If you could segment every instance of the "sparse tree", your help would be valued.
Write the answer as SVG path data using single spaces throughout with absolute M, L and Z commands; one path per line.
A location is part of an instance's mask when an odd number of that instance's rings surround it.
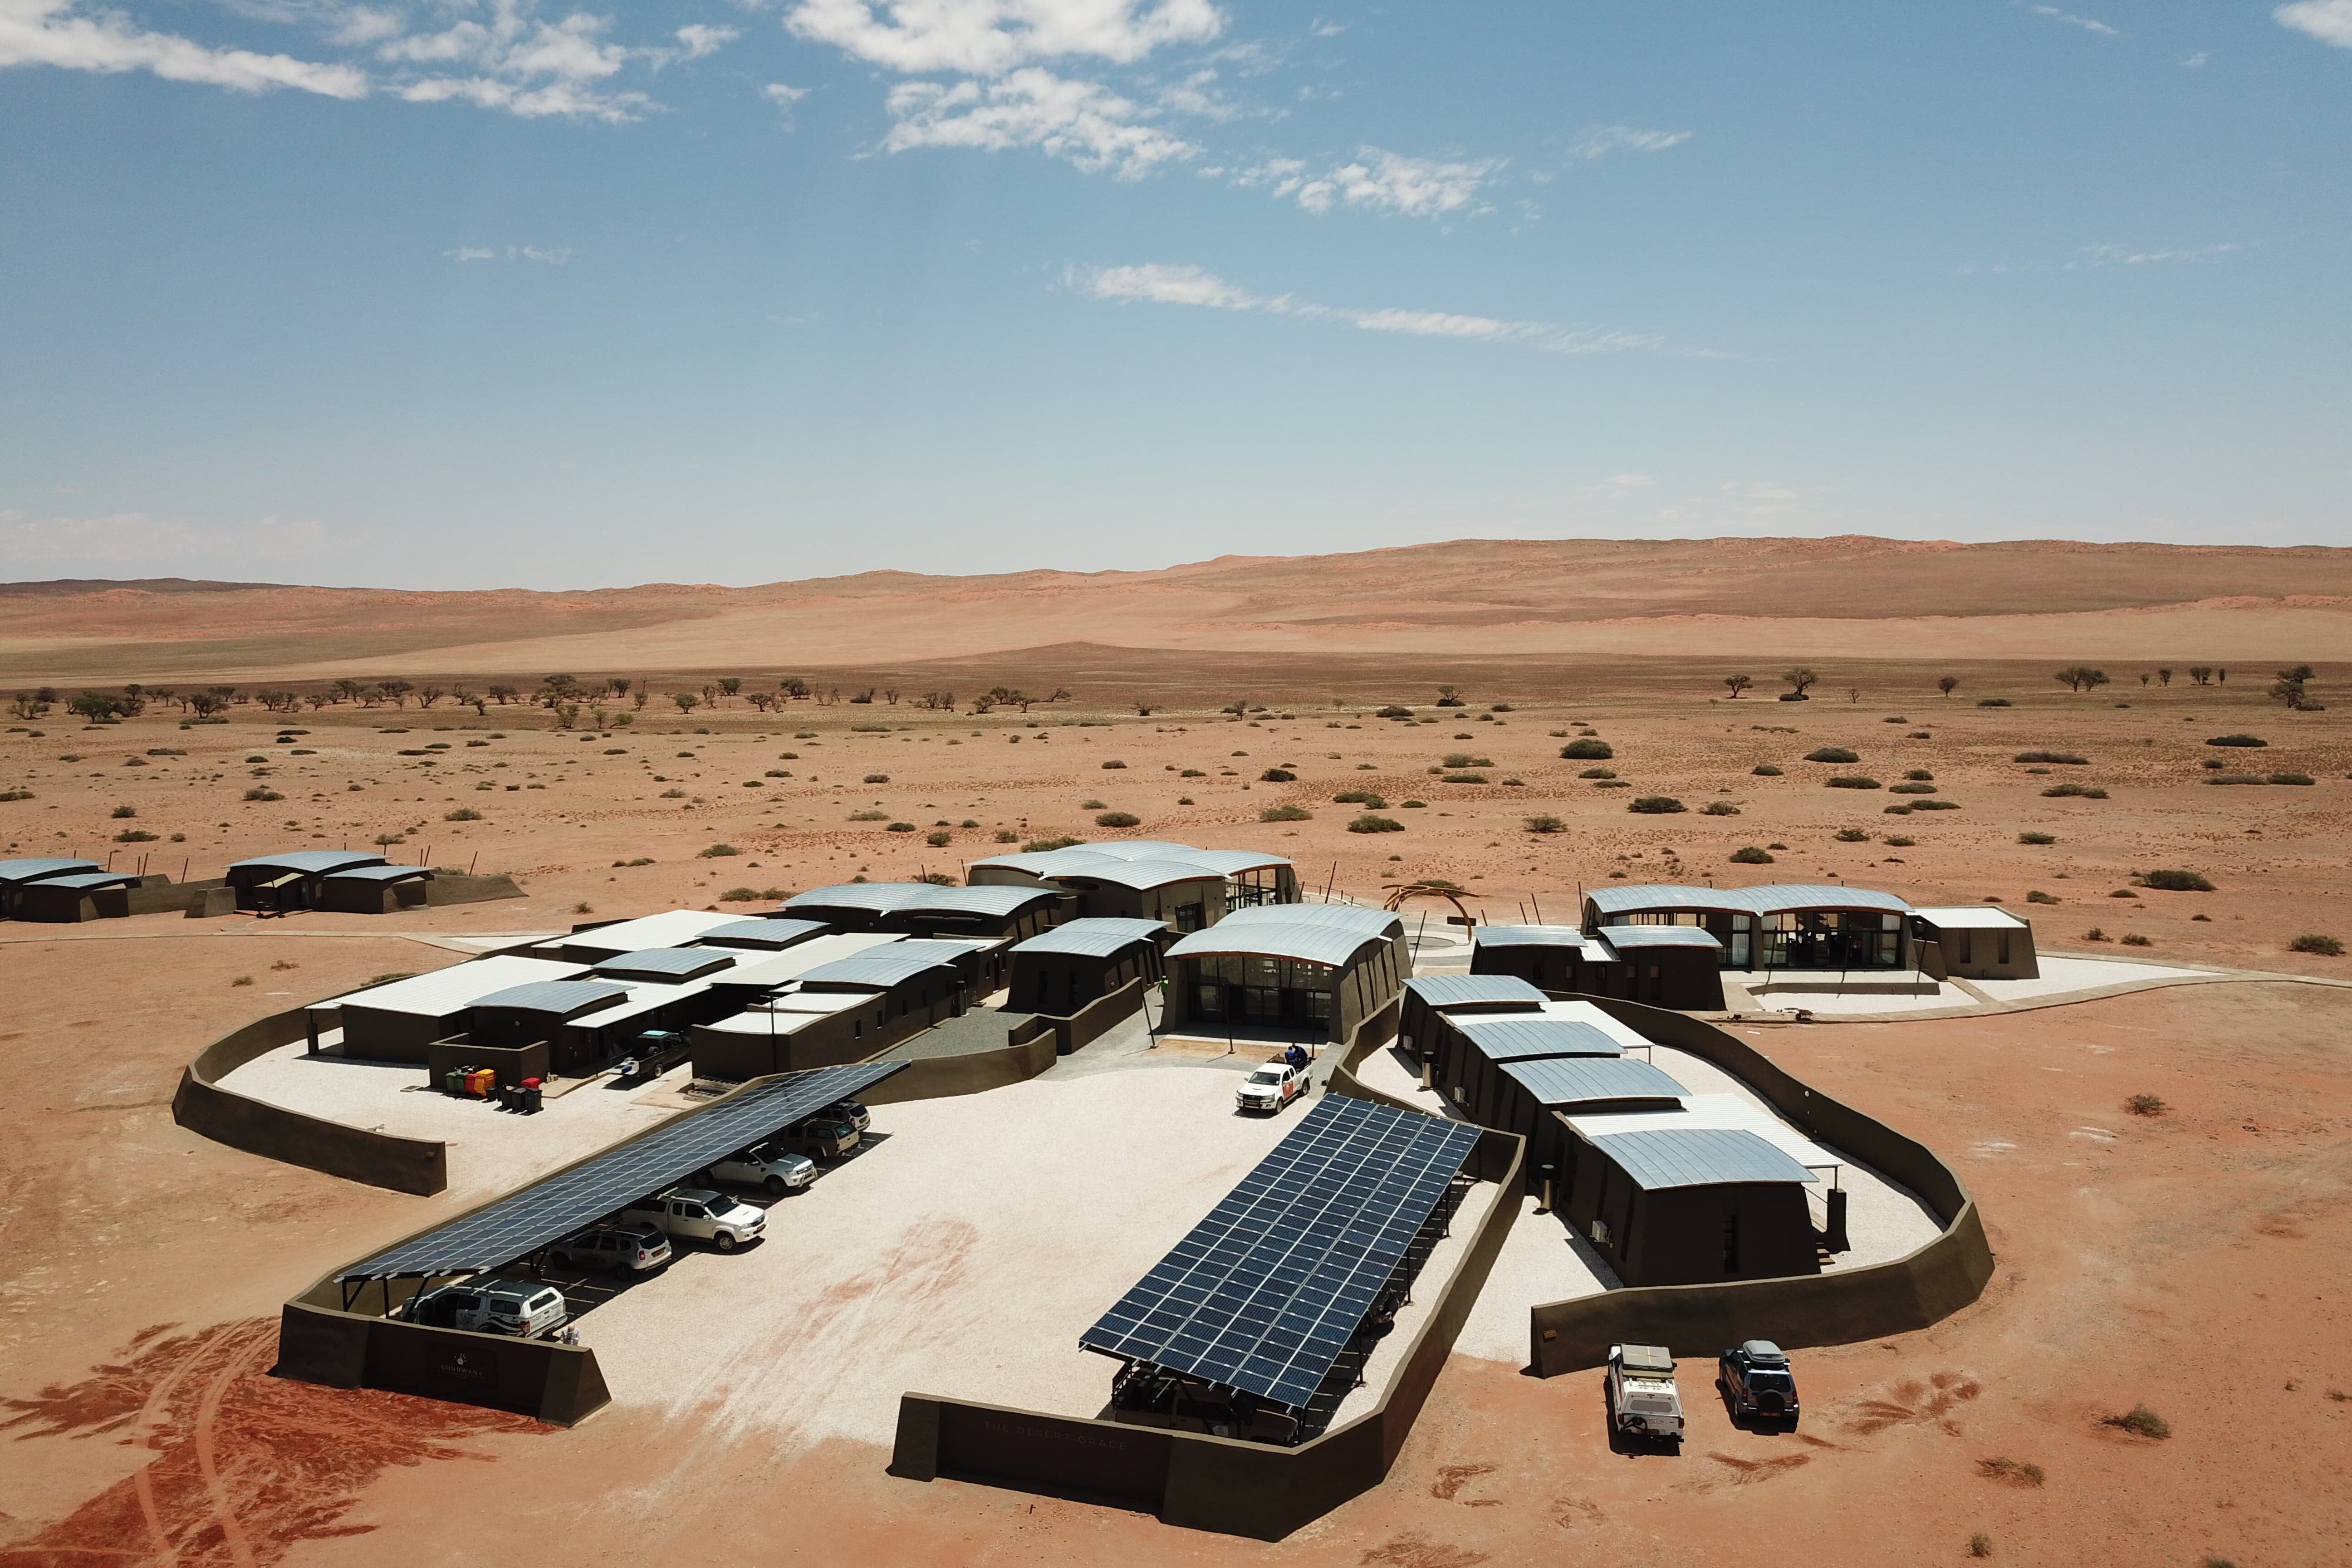
M 887 705 L 897 705 L 900 697 L 900 691 L 897 689 L 884 689 L 884 694 Z
M 453 692 L 453 699 L 459 706 L 471 706 L 479 716 L 486 713 L 487 699 L 480 693 L 461 688 Z
M 2156 672 L 2161 686 L 2168 687 L 2174 673 L 2172 668 L 2160 667 Z
M 608 684 L 616 695 L 625 698 L 629 693 L 632 683 L 631 678 L 613 678 Z
M 68 711 L 92 723 L 102 722 L 115 716 L 117 699 L 108 694 L 90 690 L 83 690 L 76 695 L 68 705 Z
M 517 688 L 504 684 L 490 684 L 486 689 L 488 696 L 503 707 L 516 700 L 519 695 Z
M 581 684 L 574 676 L 568 674 L 551 674 L 542 678 L 539 696 L 542 705 L 552 706 L 561 701 L 573 700 L 582 694 Z
M 228 705 L 226 699 L 213 691 L 206 690 L 191 693 L 188 699 L 189 710 L 197 718 L 210 719 L 224 711 Z
M 2311 706 L 2306 696 L 2305 685 L 2314 679 L 2314 668 L 2306 663 L 2278 670 L 2276 679 L 2269 689 L 2268 695 L 2273 700 L 2283 701 L 2290 710 L 2303 710 Z
M 640 681 L 631 695 L 631 700 L 634 709 L 640 711 L 646 706 L 650 696 L 650 689 L 645 682 Z
M 2055 673 L 2053 679 L 2069 687 L 2070 690 L 2080 692 L 2108 684 L 2110 679 L 2104 671 L 2084 665 L 2075 665 L 2063 668 Z
M 2226 667 L 2216 667 L 2215 673 L 2216 684 L 2226 685 L 2227 676 Z
M 1947 675 L 1937 679 L 1937 685 L 1939 691 L 1947 700 L 1960 683 L 1957 677 Z
M 1752 679 L 1745 674 L 1734 674 L 1723 678 L 1722 683 L 1729 689 L 1732 700 L 1737 700 L 1743 691 L 1753 685 Z
M 566 701 L 555 704 L 554 708 L 561 729 L 569 730 L 574 728 L 580 713 L 579 704 Z
M 2213 672 L 2212 667 L 2200 665 L 2188 667 L 2188 673 L 2195 685 L 2201 687 L 2210 684 Z
M 794 676 L 782 679 L 779 682 L 779 688 L 788 699 L 795 700 L 810 698 L 811 690 L 809 683 L 804 678 Z
M 1864 693 L 1863 689 L 1858 686 L 1847 688 L 1850 703 L 1858 703 L 1860 698 Z
M 971 710 L 976 715 L 989 713 L 996 705 L 997 700 L 992 694 L 983 693 L 972 700 Z
M 1810 667 L 1792 667 L 1782 673 L 1780 679 L 1790 688 L 1793 694 L 1801 698 L 1805 697 L 1811 686 L 1817 683 L 1820 678 Z
M 384 695 L 394 700 L 396 707 L 404 708 L 406 697 L 414 689 L 412 683 L 401 678 L 391 678 L 377 681 L 378 689 Z
M 698 693 L 688 690 L 683 690 L 672 693 L 672 700 L 683 714 L 690 714 L 695 708 L 700 704 L 701 699 Z
M 143 712 L 147 704 L 143 687 L 135 682 L 125 686 L 121 696 L 116 700 L 116 712 L 122 717 L 135 717 Z
M 1458 688 L 1451 685 L 1442 685 L 1438 688 L 1439 695 L 1434 706 L 1443 707 L 1458 707 L 1465 705 L 1459 694 Z
M 445 693 L 443 689 L 436 685 L 428 684 L 419 688 L 416 694 L 420 702 L 420 707 L 427 710 L 431 709 Z
M 1150 716 L 1153 710 L 1153 706 L 1149 700 L 1138 699 L 1134 704 L 1136 710 L 1139 716 Z
M 716 684 L 720 693 L 728 697 L 733 697 L 740 693 L 743 681 L 738 677 L 719 678 Z
M 48 710 L 49 704 L 39 700 L 35 693 L 21 690 L 15 693 L 11 705 L 11 715 L 19 720 L 32 720 L 45 715 Z
M 2152 674 L 2143 671 L 2138 676 L 2139 683 L 2144 687 L 2147 686 L 2152 681 Z
M 759 691 L 754 691 L 748 694 L 748 700 L 757 710 L 765 713 L 776 705 L 779 700 L 778 695 Z

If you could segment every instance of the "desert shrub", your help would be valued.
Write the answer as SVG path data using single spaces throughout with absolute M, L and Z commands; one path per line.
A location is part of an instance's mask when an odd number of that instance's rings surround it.
M 137 815 L 137 807 L 127 805 L 118 805 L 111 809 L 110 817 L 120 819 L 134 818 Z
M 1561 749 L 1559 755 L 1568 760 L 1602 761 L 1613 758 L 1613 749 L 1609 742 L 1596 738 L 1586 737 L 1574 740 Z
M 1970 1534 L 1968 1544 L 1968 1554 L 1973 1558 L 1987 1558 L 1992 1554 L 1992 1543 L 1989 1534 L 1980 1531 Z
M 1928 782 L 1933 780 L 1935 774 L 1929 770 L 1919 767 L 1906 771 L 1905 777 L 1907 782 Z
M 2011 705 L 2009 700 L 1998 698 L 1987 698 L 1979 700 L 1976 705 L 1980 708 L 2005 708 Z
M 1030 840 L 1023 845 L 1024 852 L 1039 853 L 1072 847 L 1082 842 L 1075 837 L 1065 836 L 1057 836 Z
M 1296 782 L 1297 773 L 1285 768 L 1267 768 L 1259 776 L 1259 782 L 1275 783 L 1286 783 Z
M 445 814 L 444 821 L 458 822 L 483 820 L 483 814 L 477 809 L 461 806 Z
M 1399 803 L 1399 809 L 1425 809 L 1428 803 L 1416 799 L 1408 799 Z
M 1851 750 L 1840 747 L 1823 746 L 1805 754 L 1804 761 L 1826 763 L 1853 763 L 1860 761 L 1858 754 Z
M 1180 778 L 1199 778 L 1207 776 L 1203 770 L 1194 769 L 1184 769 L 1180 772 Z
M 1867 842 L 1871 836 L 1862 828 L 1847 827 L 1837 831 L 1832 837 L 1836 841 L 1848 843 Z
M 1374 810 L 1384 809 L 1387 804 L 1383 798 L 1377 794 L 1370 791 L 1351 790 L 1340 792 L 1333 796 L 1334 802 L 1339 804 L 1359 804 Z
M 1096 826 L 1108 828 L 1124 828 L 1136 826 L 1139 824 L 1140 818 L 1132 813 L 1117 810 L 1108 810 L 1097 815 L 1094 819 Z
M 1752 776 L 1774 777 L 1782 776 L 1785 771 L 1778 765 L 1768 763 L 1757 765 L 1751 772 Z
M 1675 797 L 1662 795 L 1639 796 L 1628 803 L 1628 811 L 1640 814 L 1659 815 L 1681 813 L 1686 809 L 1683 803 Z
M 729 889 L 719 895 L 718 902 L 743 902 L 757 901 L 761 896 L 757 890 L 749 887 L 736 887 Z
M 1353 818 L 1347 825 L 1347 830 L 1352 833 L 1368 834 L 1402 831 L 1403 825 L 1396 820 L 1367 812 Z
M 2263 748 L 2267 746 L 2267 741 L 2242 732 L 2210 738 L 2205 742 L 2208 746 L 2233 748 Z
M 1312 813 L 1306 808 L 1296 805 L 1284 805 L 1265 807 L 1261 811 L 1260 817 L 1261 822 L 1281 822 L 1311 820 Z
M 952 831 L 946 829 L 935 829 L 926 835 L 926 842 L 933 847 L 945 847 L 952 842 Z
M 1723 801 L 1715 801 L 1709 803 L 1701 808 L 1701 814 L 1715 816 L 1726 816 L 1740 815 L 1740 809 L 1730 803 Z
M 2040 889 L 2032 889 L 2026 894 L 2028 903 L 2054 905 L 2060 902 L 2059 899 L 2054 895 Z
M 1018 842 L 1018 834 L 1012 830 L 1000 828 L 993 834 L 993 841 L 1000 844 L 1009 844 Z
M 1865 775 L 1853 774 L 1832 775 L 1826 782 L 1828 787 L 1871 790 L 1882 788 L 1880 782 Z
M 161 837 L 154 833 L 139 829 L 128 829 L 114 836 L 114 842 L 127 844 L 157 841 Z
M 2125 1109 L 2133 1115 L 2144 1117 L 2155 1117 L 2164 1114 L 2168 1109 L 2167 1102 L 2158 1096 L 2151 1093 L 2137 1093 L 2128 1097 L 2125 1102 Z
M 2218 773 L 2210 775 L 2201 782 L 2210 785 L 2262 785 L 2267 782 L 2263 775 L 2244 773 Z
M 273 802 L 282 800 L 283 796 L 279 792 L 262 786 L 257 786 L 245 790 L 243 799 L 249 802 Z
M 918 830 L 915 824 L 905 822 L 892 822 L 886 825 L 885 831 L 894 833 L 911 833 Z
M 1912 795 L 1932 795 L 1936 793 L 1937 786 L 1932 783 L 1907 781 L 1889 786 L 1890 794 Z
M 1408 719 L 1412 717 L 1412 711 L 1410 708 L 1395 704 L 1388 704 L 1377 710 L 1374 717 L 1387 719 Z
M 1881 809 L 1885 815 L 1910 815 L 1914 808 L 1911 805 L 1903 803 L 1889 804 Z
M 1082 810 L 1098 811 L 1108 809 L 1107 803 L 1100 800 L 1090 798 L 1080 803 Z
M 1486 774 L 1474 772 L 1458 772 L 1445 774 L 1440 782 L 1451 784 L 1484 784 L 1490 782 Z
M 2036 1464 L 2017 1462 L 2004 1458 L 1979 1460 L 1979 1471 L 1984 1478 L 2019 1486 L 2042 1487 L 2046 1481 L 2045 1472 Z
M 2173 1433 L 2168 1422 L 2144 1404 L 2137 1404 L 2130 1411 L 2122 1415 L 2106 1417 L 2105 1424 L 2141 1436 L 2156 1439 L 2168 1438 Z
M 1959 809 L 1959 803 L 1941 798 L 1922 798 L 1910 803 L 1909 809 L 1916 811 L 1937 811 Z
M 889 776 L 886 773 L 876 773 L 865 775 L 863 781 L 866 784 L 883 784 L 890 782 Z
M 2267 783 L 2275 785 L 2313 785 L 2315 782 L 2313 776 L 2305 773 L 2283 772 L 2269 773 Z
M 1100 765 L 1103 770 L 1124 770 L 1129 766 L 1122 761 L 1114 759 L 1104 761 Z
M 1907 836 L 1896 835 L 1885 837 L 1883 841 L 1887 847 L 1915 847 L 1916 840 Z
M 0 802 L 9 802 L 26 800 L 36 798 L 32 791 L 21 789 L 12 789 L 0 792 Z
M 2204 875 L 2196 872 L 2174 869 L 2162 869 L 2144 872 L 2140 878 L 2141 885 L 2160 890 L 2212 891 L 2215 888 Z
M 661 793 L 660 798 L 668 799 L 686 798 L 687 793 L 683 788 L 673 787 Z M 510 789 L 516 786 L 509 785 Z
M 2043 832 L 2027 831 L 2019 833 L 2018 842 L 2022 845 L 2043 846 L 2053 845 L 2056 842 L 2055 836 Z
M 2305 933 L 2293 938 L 2288 944 L 2288 951 L 2295 952 L 2328 956 L 2341 956 L 2345 951 L 2343 942 L 2334 937 L 2316 933 Z
M 2112 898 L 2135 900 L 2138 897 L 2136 892 L 2128 889 L 2115 889 L 2108 896 Z
M 1451 752 L 1443 759 L 1444 767 L 1450 769 L 1472 769 L 1489 768 L 1495 765 L 1490 759 L 1465 752 Z
M 1746 846 L 1733 851 L 1728 858 L 1731 862 L 1740 864 L 1773 864 L 1776 858 L 1761 847 L 1754 846 Z
M 2108 938 L 2101 928 L 2095 926 L 2085 931 L 2084 940 L 2094 942 L 2105 942 L 2112 940 Z
M 1609 790 L 1632 787 L 1631 782 L 1613 778 L 1605 780 L 1595 781 L 1593 787 L 1597 789 Z
M 2121 937 L 2121 945 L 2139 947 L 2152 947 L 2152 940 L 2143 934 L 2130 933 Z
M 721 842 L 712 845 L 697 853 L 698 858 L 725 858 L 739 856 L 744 852 L 730 844 Z
M 2066 782 L 2046 787 L 2040 793 L 2046 798 L 2069 798 L 2108 799 L 2107 792 L 2102 787 Z
M 1530 833 L 1547 835 L 1559 833 L 1564 830 L 1566 824 L 1559 816 L 1544 815 L 1527 817 L 1524 821 L 1525 830 Z
M 888 814 L 883 811 L 868 809 L 850 814 L 848 820 L 856 822 L 888 821 Z
M 2012 760 L 2021 763 L 2053 763 L 2074 765 L 2087 765 L 2087 759 L 2078 754 L 2062 752 L 2042 750 L 2032 750 L 2017 753 Z
M 1618 775 L 1613 770 L 1603 767 L 1595 767 L 1580 771 L 1578 776 L 1582 779 L 1601 780 L 1615 779 Z

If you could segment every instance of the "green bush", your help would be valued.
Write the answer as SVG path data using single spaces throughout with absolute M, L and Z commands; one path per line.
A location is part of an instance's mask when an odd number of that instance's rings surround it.
M 2294 937 L 2288 944 L 2288 950 L 2294 952 L 2327 956 L 2341 956 L 2345 952 L 2344 944 L 2337 939 L 2324 934 L 2307 933 Z
M 1107 828 L 1125 828 L 1137 826 L 1141 819 L 1132 813 L 1117 810 L 1110 810 L 1100 813 L 1094 819 L 1096 826 Z
M 1297 773 L 1287 769 L 1276 767 L 1265 769 L 1259 776 L 1259 782 L 1273 783 L 1286 783 L 1296 782 Z
M 1398 804 L 1400 809 L 1425 809 L 1427 803 L 1417 799 L 1407 799 Z
M 1784 770 L 1777 765 L 1764 763 L 1750 770 L 1753 776 L 1773 777 L 1783 776 Z
M 1853 843 L 1868 841 L 1871 836 L 1864 830 L 1853 827 L 1848 827 L 1837 831 L 1832 837 L 1837 842 Z
M 2205 742 L 2208 746 L 2233 748 L 2265 748 L 2268 743 L 2265 740 L 2245 733 L 2234 733 L 2208 739 Z
M 1608 742 L 1593 738 L 1581 738 L 1572 741 L 1560 750 L 1559 755 L 1566 760 L 1601 761 L 1613 759 L 1613 749 Z
M 1615 779 L 1618 775 L 1613 770 L 1602 767 L 1595 767 L 1580 771 L 1577 776 L 1583 779 L 1601 780 Z
M 2055 905 L 2061 901 L 2055 896 L 2043 890 L 2034 889 L 2028 892 L 2025 898 L 2029 903 Z
M 1496 764 L 1489 759 L 1465 752 L 1453 752 L 1446 755 L 1443 760 L 1443 764 L 1445 768 L 1458 770 L 1491 768 Z
M 888 821 L 888 814 L 884 811 L 868 809 L 850 814 L 848 820 L 856 822 Z
M 1057 836 L 1026 841 L 1023 846 L 1024 851 L 1029 853 L 1042 853 L 1079 845 L 1081 841 L 1074 837 Z
M 1826 781 L 1828 787 L 1850 789 L 1875 790 L 1882 787 L 1880 782 L 1865 775 L 1851 774 L 1832 775 Z
M 1846 748 L 1824 746 L 1805 754 L 1804 761 L 1825 763 L 1853 763 L 1861 761 L 1857 753 Z
M 445 814 L 444 821 L 459 822 L 483 820 L 483 813 L 473 808 L 461 806 Z
M 249 802 L 273 802 L 282 800 L 283 796 L 279 792 L 262 786 L 257 786 L 245 790 L 243 799 Z
M 2297 773 L 2281 772 L 2269 774 L 2267 782 L 2273 785 L 2312 785 L 2316 782 L 2312 775 Z
M 2144 872 L 2139 879 L 2142 885 L 2154 889 L 2206 892 L 2215 890 L 2212 883 L 2203 875 L 2191 871 L 2173 869 L 2161 869 Z
M 1639 796 L 1629 802 L 1627 809 L 1636 814 L 1659 815 L 1682 813 L 1687 808 L 1678 798 L 1664 795 Z
M 2263 785 L 2267 782 L 2263 775 L 2244 773 L 2221 773 L 2212 774 L 2201 782 L 2210 785 Z
M 1728 858 L 1731 862 L 1741 864 L 1773 864 L 1776 858 L 1763 848 L 1754 846 L 1747 846 L 1733 851 Z
M 1546 815 L 1527 817 L 1524 822 L 1525 830 L 1530 833 L 1547 835 L 1559 833 L 1565 829 L 1566 825 L 1559 816 Z
M 722 892 L 719 897 L 719 902 L 741 902 L 757 901 L 761 896 L 757 890 L 748 887 L 736 887 Z
M 2076 765 L 2087 765 L 2087 759 L 2078 754 L 2054 751 L 2034 750 L 2019 752 L 2011 760 L 2021 763 L 2053 763 Z
M 1715 816 L 1726 816 L 1740 815 L 1740 808 L 1727 802 L 1717 801 L 1709 803 L 1701 808 L 1701 814 Z
M 1409 719 L 1412 717 L 1412 709 L 1396 704 L 1388 704 L 1377 710 L 1374 716 L 1385 719 Z
M 1261 811 L 1260 817 L 1261 822 L 1285 822 L 1311 820 L 1312 813 L 1306 808 L 1296 805 L 1284 805 L 1265 807 Z
M 882 784 L 890 782 L 889 774 L 877 773 L 865 775 L 862 783 L 868 784 Z
M 1359 804 L 1375 810 L 1386 808 L 1387 802 L 1376 793 L 1360 790 L 1342 791 L 1333 796 L 1333 801 L 1338 804 Z
M 2104 787 L 2085 785 L 2070 781 L 2045 787 L 2041 793 L 2045 798 L 2067 798 L 2105 799 L 2109 797 Z
M 1440 782 L 1450 784 L 1484 784 L 1490 782 L 1486 773 L 1463 772 L 1448 773 L 1442 778 Z
M 915 824 L 905 822 L 892 822 L 885 826 L 885 831 L 894 833 L 911 833 L 918 830 Z
M 1018 834 L 1010 829 L 997 829 L 993 836 L 993 841 L 1000 844 L 1012 844 L 1019 841 Z
M 1911 782 L 1927 782 L 1933 780 L 1934 775 L 1931 771 L 1922 768 L 1915 768 L 1907 771 L 1905 775 L 1906 780 Z
M 1403 825 L 1396 820 L 1367 812 L 1353 818 L 1347 825 L 1347 830 L 1352 833 L 1368 834 L 1403 831 Z
M 1931 783 L 1910 781 L 1889 785 L 1890 794 L 1916 795 L 1936 794 L 1937 786 Z
M 2044 832 L 2026 831 L 2019 834 L 2018 842 L 2022 845 L 2043 846 L 2053 845 L 2056 843 L 2055 836 Z
M 952 831 L 946 829 L 935 829 L 926 835 L 926 842 L 933 847 L 945 847 L 952 842 Z
M 2144 1404 L 2138 1404 L 2124 1415 L 2107 1417 L 2106 1424 L 2145 1437 L 2155 1439 L 2168 1439 L 2173 1433 L 2168 1422 Z
M 152 832 L 138 829 L 128 829 L 114 836 L 114 842 L 128 844 L 157 841 L 162 837 Z
M 1937 811 L 1959 809 L 1959 803 L 1941 798 L 1922 798 L 1910 803 L 1909 809 L 1916 811 Z
M 711 845 L 698 853 L 698 858 L 711 858 L 734 857 L 741 855 L 743 851 L 733 846 L 723 842 Z

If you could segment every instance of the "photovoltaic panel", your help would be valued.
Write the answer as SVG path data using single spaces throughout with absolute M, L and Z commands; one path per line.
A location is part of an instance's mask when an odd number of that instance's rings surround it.
M 492 1268 L 530 1253 L 646 1195 L 657 1192 L 726 1154 L 759 1142 L 816 1110 L 861 1091 L 908 1064 L 887 1061 L 835 1067 L 789 1074 L 664 1124 L 624 1144 L 352 1267 L 337 1277 L 343 1281 L 450 1274 Z
M 1307 1404 L 1364 1321 L 1412 1242 L 1478 1142 L 1480 1128 L 1366 1101 L 1334 1096 L 1321 1099 L 1268 1155 L 1126 1296 L 1080 1337 L 1081 1347 L 1202 1378 L 1297 1408 Z

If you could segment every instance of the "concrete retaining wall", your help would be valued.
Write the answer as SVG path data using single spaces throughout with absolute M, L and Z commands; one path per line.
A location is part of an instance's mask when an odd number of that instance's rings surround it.
M 1036 1077 L 1057 1060 L 1055 1032 L 1049 1019 L 1033 1017 L 1007 1031 L 1007 1045 L 1000 1049 L 914 1058 L 906 1068 L 872 1087 L 860 1098 L 870 1106 L 921 1100 L 957 1097 L 992 1089 Z
M 1039 1014 L 1050 1023 L 1056 1038 L 1056 1051 L 1065 1056 L 1083 1047 L 1141 1009 L 1144 988 L 1158 982 L 1139 977 L 1089 1003 L 1076 1013 L 1066 1017 Z
M 279 1354 L 272 1374 L 342 1388 L 369 1387 L 507 1410 L 570 1426 L 611 1401 L 593 1352 L 583 1347 L 414 1324 L 339 1310 L 339 1286 L 324 1281 L 281 1309 Z
M 251 1153 L 390 1190 L 426 1196 L 446 1187 L 446 1147 L 440 1142 L 395 1137 L 310 1116 L 219 1088 L 219 1079 L 266 1052 L 307 1037 L 306 1008 L 291 1008 L 250 1024 L 207 1047 L 185 1068 L 173 1104 L 177 1124 L 208 1138 Z

